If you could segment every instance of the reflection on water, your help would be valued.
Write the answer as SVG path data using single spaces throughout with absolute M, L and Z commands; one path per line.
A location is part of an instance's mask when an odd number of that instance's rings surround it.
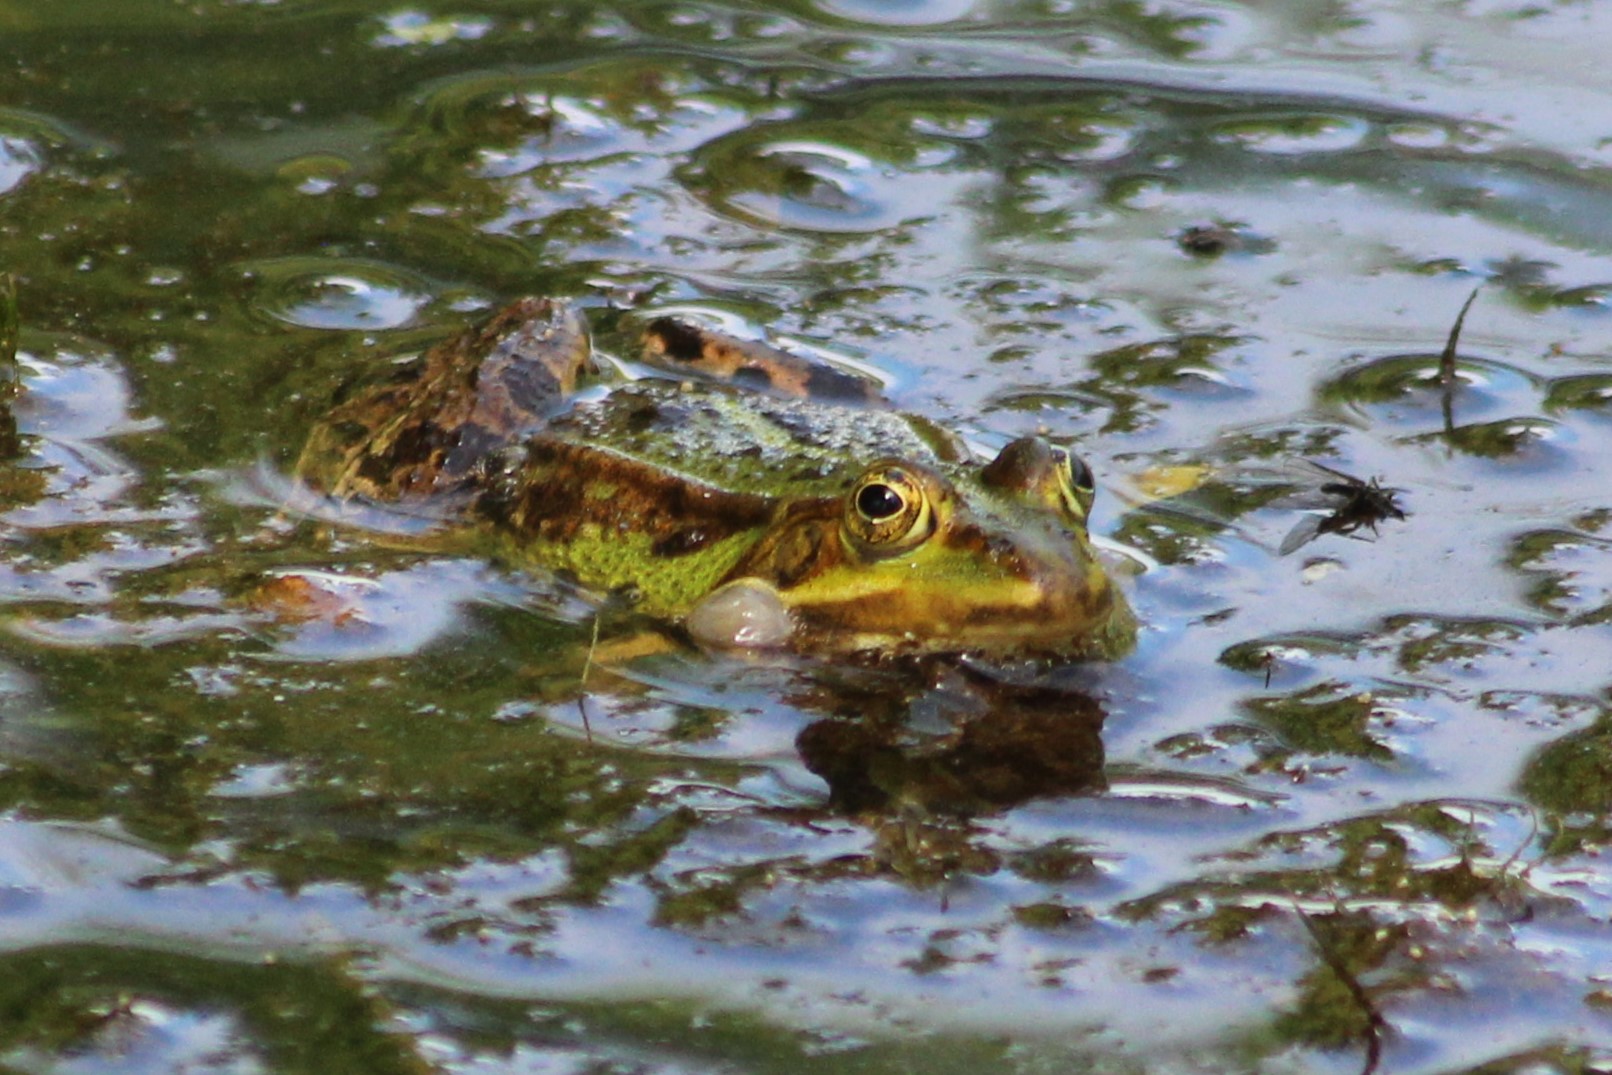
M 0 236 L 23 299 L 19 457 L 0 468 L 0 935 L 0 1064 L 19 1069 L 255 1070 L 1179 1069 L 1360 1071 L 1370 1050 L 1393 1072 L 1598 1070 L 1612 1061 L 1607 666 L 1608 253 L 1606 90 L 1594 80 L 1612 12 L 1586 4 L 1091 4 L 1006 0 L 389 5 L 60 1 L 0 7 L 0 51 L 14 77 L 0 120 Z M 566 295 L 587 306 L 600 352 L 630 374 L 634 319 L 674 309 L 868 365 L 895 401 L 987 447 L 1036 430 L 1079 449 L 1100 478 L 1094 528 L 1122 553 L 1145 632 L 1134 658 L 1074 668 L 760 662 L 638 644 L 644 624 L 566 583 L 432 550 L 420 527 L 282 510 L 294 454 L 335 393 L 521 293 Z M 1306 511 L 1287 465 L 1306 458 L 1395 490 L 1407 518 L 1314 532 L 1279 556 Z M 1476 284 L 1450 385 L 1438 349 Z
M 980 684 L 983 696 L 970 699 L 977 711 L 956 722 L 960 727 L 936 728 L 947 703 L 955 707 L 960 700 L 936 696 L 895 714 L 879 714 L 873 704 L 884 700 L 876 697 L 863 704 L 837 697 L 834 708 L 852 710 L 854 717 L 814 721 L 800 732 L 795 744 L 807 769 L 827 783 L 830 807 L 854 813 L 912 811 L 927 815 L 970 815 L 1015 805 L 1037 797 L 1099 790 L 1103 787 L 1102 708 L 1098 701 L 1081 693 Z

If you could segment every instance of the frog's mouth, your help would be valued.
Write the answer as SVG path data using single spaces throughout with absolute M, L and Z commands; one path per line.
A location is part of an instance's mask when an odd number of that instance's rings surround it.
M 982 606 L 952 622 L 943 615 L 938 623 L 901 615 L 898 623 L 858 605 L 855 599 L 826 606 L 792 601 L 768 581 L 752 576 L 740 577 L 717 588 L 693 605 L 683 624 L 696 644 L 716 650 L 769 650 L 794 648 L 827 652 L 879 651 L 1051 653 L 1072 657 L 1114 657 L 1131 648 L 1136 622 L 1124 597 L 1094 565 L 1092 576 L 1078 594 L 1019 593 L 1024 604 Z M 861 600 L 892 612 L 903 605 L 888 592 L 865 594 Z

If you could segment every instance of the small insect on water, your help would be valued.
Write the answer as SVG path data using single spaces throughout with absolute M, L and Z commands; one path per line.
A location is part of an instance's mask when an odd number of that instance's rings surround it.
M 1406 518 L 1406 513 L 1396 501 L 1401 489 L 1381 485 L 1376 478 L 1365 480 L 1310 460 L 1301 460 L 1294 466 L 1301 466 L 1311 487 L 1279 498 L 1269 506 L 1317 512 L 1304 517 L 1284 538 L 1279 549 L 1280 555 L 1288 555 L 1324 534 L 1354 535 L 1358 530 L 1369 529 L 1375 537 L 1379 524 L 1385 520 Z

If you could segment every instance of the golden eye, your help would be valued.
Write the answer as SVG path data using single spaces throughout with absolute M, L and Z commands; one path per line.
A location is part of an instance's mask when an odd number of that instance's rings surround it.
M 892 555 L 912 548 L 927 538 L 934 530 L 933 506 L 921 480 L 904 467 L 893 464 L 879 464 L 869 469 L 853 485 L 846 499 L 845 525 L 851 537 L 864 551 L 874 555 Z
M 1054 447 L 1053 451 L 1057 464 L 1059 495 L 1065 510 L 1073 518 L 1082 522 L 1087 519 L 1095 498 L 1095 478 L 1084 460 L 1060 447 Z

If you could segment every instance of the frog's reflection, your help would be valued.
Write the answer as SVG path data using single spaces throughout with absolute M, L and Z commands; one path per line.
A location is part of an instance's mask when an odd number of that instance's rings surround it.
M 1006 808 L 1033 798 L 1098 790 L 1104 786 L 1101 730 L 1105 715 L 1098 701 L 1082 691 L 1045 685 L 1022 685 L 972 676 L 961 693 L 954 681 L 890 713 L 873 698 L 854 716 L 818 720 L 800 731 L 795 744 L 806 767 L 829 784 L 830 807 L 846 813 L 916 812 L 932 816 L 966 816 Z
M 798 734 L 795 745 L 805 766 L 829 785 L 828 809 L 858 817 L 875 839 L 861 867 L 871 873 L 896 875 L 919 887 L 946 886 L 966 875 L 985 876 L 1009 865 L 975 818 L 1035 799 L 1104 789 L 1102 730 L 1105 714 L 1099 702 L 1084 691 L 1044 684 L 1026 685 L 955 668 L 917 698 L 899 691 L 870 690 L 856 697 L 839 691 L 833 717 L 814 721 Z M 1071 850 L 1083 862 L 1089 857 Z

